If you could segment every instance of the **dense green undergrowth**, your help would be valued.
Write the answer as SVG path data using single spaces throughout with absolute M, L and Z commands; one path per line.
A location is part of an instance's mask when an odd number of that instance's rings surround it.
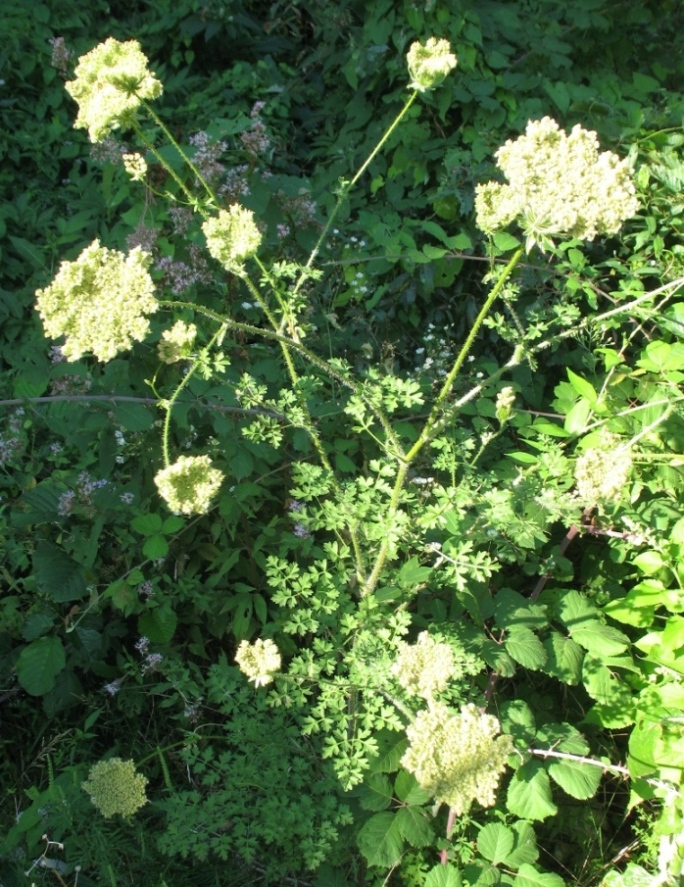
M 682 828 L 684 590 L 682 247 L 682 12 L 677 2 L 358 2 L 89 4 L 65 3 L 24 8 L 9 2 L 0 13 L 2 52 L 0 358 L 2 362 L 0 647 L 3 738 L 1 884 L 151 885 L 293 883 L 317 885 L 633 885 L 680 884 Z M 475 225 L 475 185 L 497 177 L 495 151 L 545 115 L 597 131 L 602 147 L 631 158 L 641 210 L 612 237 L 562 240 L 522 255 L 510 277 L 500 276 L 524 239 L 515 225 L 488 238 Z M 139 40 L 165 90 L 153 108 L 226 206 L 238 201 L 254 213 L 263 232 L 254 284 L 289 306 L 286 349 L 273 338 L 253 289 L 206 254 L 200 200 L 193 210 L 182 188 L 199 193 L 196 178 L 151 122 L 156 158 L 130 130 L 99 146 L 73 125 L 77 107 L 64 88 L 78 57 L 108 37 Z M 516 746 L 494 804 L 452 816 L 401 762 L 417 699 L 391 676 L 402 642 L 416 643 L 422 632 L 451 648 L 462 669 L 439 696 L 455 713 L 464 705 L 486 706 Z M 109 361 L 63 361 L 35 312 L 35 294 L 96 238 L 112 250 L 151 249 L 158 298 L 183 304 L 152 315 L 150 337 Z M 177 319 L 200 328 L 192 374 L 177 397 L 165 441 L 175 456 L 208 453 L 227 478 L 207 515 L 172 515 L 153 482 L 164 463 L 160 429 L 183 374 L 158 358 L 161 335 Z M 432 35 L 450 40 L 459 68 L 415 102 L 352 190 L 346 186 L 398 113 L 407 97 L 406 51 Z M 102 817 L 82 787 L 95 763 L 114 757 L 132 760 L 147 779 L 147 804 L 131 817 Z M 630 446 L 632 468 L 616 501 L 588 502 L 576 496 L 576 466 L 585 453 Z M 254 688 L 234 663 L 239 643 L 273 638 L 284 662 L 272 685 Z M 439 427 L 403 471 L 397 452 L 412 453 L 454 361 L 466 357 L 441 407 Z M 132 182 L 120 159 L 123 150 L 147 153 L 145 182 Z M 501 294 L 467 352 L 463 344 L 493 286 Z M 345 197 L 315 261 L 317 277 L 300 274 L 341 196 Z M 201 309 L 229 316 L 233 325 L 209 351 L 216 329 Z M 53 57 L 54 38 L 64 38 L 62 57 Z

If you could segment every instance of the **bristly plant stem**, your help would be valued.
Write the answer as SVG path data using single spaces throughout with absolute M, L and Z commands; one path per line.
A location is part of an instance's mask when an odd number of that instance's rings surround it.
M 332 226 L 347 195 L 375 158 L 386 142 L 401 122 L 418 95 L 418 91 L 413 91 L 406 103 L 370 154 L 351 180 L 342 182 L 337 201 L 307 261 L 304 269 L 296 281 L 293 292 L 296 295 L 306 278 L 306 272 L 313 264 Z
M 161 401 L 160 404 L 165 410 L 165 415 L 162 433 L 162 444 L 164 464 L 167 468 L 170 464 L 169 439 L 172 408 L 182 391 L 187 385 L 203 359 L 207 357 L 213 345 L 224 336 L 227 329 L 227 324 L 223 323 L 219 328 L 191 365 L 180 383 L 176 388 L 171 397 L 166 401 Z

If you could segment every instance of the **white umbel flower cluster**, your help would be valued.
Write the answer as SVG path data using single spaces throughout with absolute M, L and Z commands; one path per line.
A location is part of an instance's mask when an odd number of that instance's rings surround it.
M 531 245 L 559 235 L 592 241 L 598 234 L 616 234 L 624 221 L 634 215 L 639 207 L 630 173 L 629 162 L 608 151 L 600 152 L 596 133 L 582 128 L 578 123 L 568 136 L 553 119 L 546 117 L 541 120 L 528 122 L 525 134 L 514 140 L 507 141 L 496 153 L 497 164 L 508 180 L 508 185 L 492 182 L 477 186 L 475 204 L 478 227 L 487 233 L 495 233 L 516 219 L 527 236 L 529 249 Z
M 191 356 L 198 330 L 194 324 L 187 324 L 179 319 L 172 328 L 163 332 L 157 349 L 160 360 L 167 364 L 172 364 Z
M 450 43 L 446 40 L 430 37 L 424 45 L 418 42 L 414 42 L 409 49 L 406 58 L 411 79 L 410 88 L 422 92 L 427 91 L 441 84 L 450 72 L 457 64 L 457 58 L 451 51 Z
M 618 502 L 623 498 L 632 467 L 633 459 L 629 448 L 620 446 L 619 437 L 606 433 L 601 436 L 598 446 L 588 448 L 578 457 L 575 467 L 575 477 L 578 496 L 585 505 L 599 505 L 606 502 Z
M 500 777 L 507 764 L 507 760 L 513 749 L 512 738 L 507 735 L 498 735 L 501 726 L 495 717 L 482 713 L 473 704 L 462 706 L 460 714 L 455 714 L 443 703 L 434 703 L 427 710 L 421 711 L 407 728 L 407 734 L 410 744 L 401 761 L 402 765 L 415 776 L 419 784 L 431 793 L 437 802 L 449 804 L 457 816 L 467 813 L 474 801 L 478 801 L 484 808 L 494 805 Z
M 49 286 L 37 291 L 37 309 L 41 317 L 45 331 L 51 337 L 67 337 L 61 351 L 67 359 L 72 361 L 91 351 L 100 361 L 108 361 L 118 353 L 129 349 L 134 341 L 142 341 L 150 330 L 147 316 L 158 309 L 152 278 L 147 270 L 152 257 L 137 246 L 127 255 L 101 246 L 96 239 L 75 261 L 62 262 L 55 278 Z
M 81 57 L 75 70 L 75 79 L 66 83 L 66 89 L 79 104 L 79 111 L 74 125 L 78 128 L 87 128 L 91 143 L 102 142 L 113 130 L 120 127 L 128 128 L 135 119 L 137 110 L 144 100 L 151 100 L 162 94 L 162 85 L 148 69 L 148 61 L 137 40 L 123 42 L 110 38 Z
M 156 474 L 155 483 L 160 494 L 172 512 L 185 515 L 202 514 L 206 513 L 225 476 L 220 470 L 213 468 L 209 456 L 203 456 L 180 456 L 176 462 Z
M 241 670 L 257 687 L 266 685 L 273 680 L 273 674 L 281 669 L 281 657 L 277 645 L 270 639 L 258 639 L 252 644 L 243 639 L 236 652 L 235 660 Z
M 448 644 L 437 642 L 425 631 L 418 636 L 416 644 L 399 643 L 399 654 L 392 666 L 391 671 L 399 683 L 409 694 L 430 700 L 445 689 L 454 672 L 454 657 L 452 649 Z
M 254 214 L 249 210 L 234 203 L 228 210 L 221 210 L 218 215 L 205 221 L 202 226 L 210 254 L 230 272 L 238 274 L 242 273 L 244 262 L 256 253 L 263 238 L 254 219 Z

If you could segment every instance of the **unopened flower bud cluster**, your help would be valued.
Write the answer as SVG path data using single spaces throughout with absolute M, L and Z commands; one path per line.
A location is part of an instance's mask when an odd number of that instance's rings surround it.
M 128 818 L 148 802 L 145 790 L 148 781 L 146 777 L 136 772 L 134 761 L 115 757 L 98 763 L 90 769 L 88 779 L 82 785 L 83 790 L 89 794 L 91 801 L 106 819 L 118 814 Z
M 478 227 L 490 234 L 506 227 L 516 219 L 530 240 L 539 241 L 557 235 L 591 240 L 600 234 L 615 234 L 623 222 L 635 214 L 639 207 L 630 173 L 629 162 L 608 151 L 600 152 L 596 133 L 576 125 L 568 137 L 552 118 L 528 122 L 525 134 L 514 140 L 507 141 L 496 153 L 497 164 L 508 180 L 508 184 L 492 182 L 477 186 L 475 203 Z
M 140 153 L 124 153 L 122 157 L 124 168 L 133 181 L 144 181 L 147 173 L 147 164 L 145 159 Z
M 407 734 L 410 744 L 401 761 L 402 765 L 415 776 L 420 785 L 429 791 L 437 802 L 449 805 L 457 816 L 466 814 L 475 800 L 484 807 L 492 806 L 495 802 L 499 780 L 507 765 L 507 760 L 513 749 L 512 738 L 507 735 L 499 735 L 500 725 L 495 717 L 483 713 L 474 705 L 464 705 L 458 715 L 444 704 L 435 701 L 428 709 L 421 711 L 407 728 Z
M 578 457 L 575 468 L 575 477 L 578 495 L 588 506 L 606 502 L 617 502 L 623 497 L 632 466 L 632 454 L 628 448 L 619 446 L 619 437 L 605 433 L 597 446 L 587 449 Z
M 425 631 L 418 636 L 416 644 L 399 643 L 399 654 L 392 666 L 391 671 L 399 683 L 409 694 L 431 700 L 436 695 L 445 690 L 454 672 L 454 657 L 452 649 L 448 644 L 437 642 Z
M 129 126 L 134 122 L 137 110 L 143 101 L 155 99 L 162 93 L 162 85 L 148 69 L 148 61 L 137 40 L 121 42 L 113 38 L 109 38 L 79 59 L 75 72 L 75 79 L 66 83 L 66 89 L 79 104 L 79 111 L 75 124 L 76 128 L 87 128 L 91 142 L 100 142 L 115 129 Z
M 158 472 L 154 480 L 160 494 L 173 513 L 190 515 L 206 513 L 225 476 L 221 471 L 212 467 L 211 458 L 205 456 L 182 456 L 173 464 Z
M 281 669 L 281 657 L 277 645 L 270 639 L 257 639 L 252 645 L 244 639 L 238 647 L 235 657 L 236 662 L 241 670 L 257 687 L 266 685 L 273 680 L 273 674 Z
M 37 307 L 47 334 L 53 337 L 66 336 L 66 341 L 62 348 L 63 354 L 72 361 L 91 351 L 101 361 L 111 360 L 118 352 L 129 350 L 134 341 L 142 341 L 150 330 L 147 315 L 156 311 L 158 307 L 152 279 L 147 270 L 151 257 L 138 247 L 127 255 L 102 247 L 96 239 L 75 261 L 61 263 L 56 277 L 48 287 L 37 291 Z

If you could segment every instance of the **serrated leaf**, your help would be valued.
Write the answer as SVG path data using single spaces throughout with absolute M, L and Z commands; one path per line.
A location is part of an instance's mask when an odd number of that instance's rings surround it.
M 379 756 L 371 761 L 370 768 L 372 772 L 387 772 L 391 773 L 397 771 L 400 765 L 400 761 L 407 749 L 409 744 L 408 739 L 404 736 L 399 739 L 395 739 L 396 734 L 393 734 L 391 744 L 381 752 Z
M 131 522 L 131 527 L 139 533 L 146 536 L 152 536 L 160 533 L 163 523 L 162 517 L 154 513 L 136 516 Z
M 583 622 L 595 619 L 598 613 L 596 609 L 588 600 L 585 596 L 574 590 L 569 590 L 562 593 L 559 606 L 559 616 L 564 625 L 570 630 Z
M 597 394 L 593 386 L 586 380 L 582 378 L 569 369 L 567 369 L 568 378 L 572 387 L 580 396 L 585 398 L 592 404 L 596 402 L 597 398 Z
M 81 566 L 77 563 L 59 547 L 48 542 L 40 542 L 35 550 L 33 560 L 33 568 L 36 581 L 40 589 L 49 595 L 54 602 L 68 602 L 82 598 L 86 593 L 86 586 Z
M 499 823 L 492 823 L 482 828 L 477 839 L 477 847 L 482 856 L 494 865 L 506 862 L 515 845 L 515 838 L 512 830 Z
M 598 620 L 588 620 L 574 628 L 570 629 L 572 639 L 590 653 L 599 658 L 609 657 L 618 655 L 626 650 L 630 644 L 629 638 L 618 630 L 604 624 Z
M 395 865 L 401 858 L 404 843 L 400 828 L 395 813 L 381 812 L 371 817 L 360 830 L 357 836 L 357 842 L 359 849 L 370 865 L 374 865 L 384 868 L 389 868 Z
M 526 863 L 533 863 L 539 858 L 539 852 L 536 841 L 536 836 L 533 827 L 529 822 L 523 821 L 516 821 L 512 827 L 516 837 L 516 845 L 513 851 L 509 855 L 507 861 L 507 866 L 515 870 Z
M 400 568 L 397 580 L 400 585 L 405 588 L 410 587 L 412 588 L 426 581 L 430 576 L 432 572 L 432 567 L 421 566 L 417 557 L 413 557 Z
M 150 641 L 157 644 L 165 644 L 170 642 L 174 635 L 177 624 L 177 616 L 173 610 L 162 608 L 158 608 L 146 612 L 141 615 L 138 621 L 138 629 L 139 635 L 149 638 Z
M 419 785 L 414 775 L 403 769 L 397 774 L 394 786 L 394 792 L 399 800 L 408 805 L 419 805 L 427 803 L 432 797 L 431 793 Z
M 564 636 L 557 632 L 553 632 L 543 642 L 547 655 L 547 662 L 545 668 L 545 672 L 570 685 L 578 685 L 581 679 L 581 673 L 584 651 L 572 638 Z
M 424 847 L 433 843 L 435 836 L 426 812 L 423 808 L 415 806 L 407 806 L 399 809 L 396 814 L 397 823 L 402 836 L 412 847 Z
M 424 887 L 462 887 L 462 878 L 460 872 L 451 865 L 437 865 L 431 869 L 426 876 L 424 883 Z
M 570 796 L 579 800 L 585 800 L 594 796 L 602 778 L 603 772 L 600 767 L 573 761 L 553 761 L 548 768 L 551 778 Z
M 37 696 L 45 695 L 54 688 L 57 674 L 65 667 L 66 659 L 64 647 L 61 640 L 56 637 L 41 637 L 30 644 L 22 651 L 17 660 L 17 676 L 20 684 L 30 695 Z
M 515 700 L 502 704 L 500 711 L 500 721 L 504 732 L 524 741 L 527 746 L 533 741 L 536 734 L 536 724 L 534 715 L 529 705 L 524 700 Z
M 169 549 L 169 543 L 163 535 L 153 535 L 148 537 L 143 545 L 143 554 L 151 560 L 158 560 L 167 556 Z
M 514 774 L 509 785 L 507 796 L 507 806 L 509 811 L 522 818 L 534 820 L 542 820 L 557 813 L 558 809 L 552 798 L 549 776 L 542 764 L 532 759 L 520 767 Z
M 545 605 L 532 603 L 520 594 L 509 588 L 502 588 L 496 595 L 494 602 L 494 613 L 497 626 L 504 630 L 512 630 L 516 628 L 539 629 L 545 627 L 548 623 Z
M 358 789 L 359 797 L 359 802 L 362 808 L 369 811 L 378 812 L 387 809 L 392 800 L 393 794 L 390 780 L 384 773 L 371 773 L 366 779 L 363 785 Z
M 504 645 L 507 652 L 514 660 L 524 667 L 533 670 L 539 670 L 545 666 L 547 658 L 547 653 L 540 639 L 530 630 L 526 628 L 515 628 L 509 633 Z
M 520 868 L 516 877 L 513 883 L 513 887 L 565 887 L 565 883 L 560 876 L 552 873 L 543 873 L 539 872 L 531 865 L 527 864 L 523 864 Z

